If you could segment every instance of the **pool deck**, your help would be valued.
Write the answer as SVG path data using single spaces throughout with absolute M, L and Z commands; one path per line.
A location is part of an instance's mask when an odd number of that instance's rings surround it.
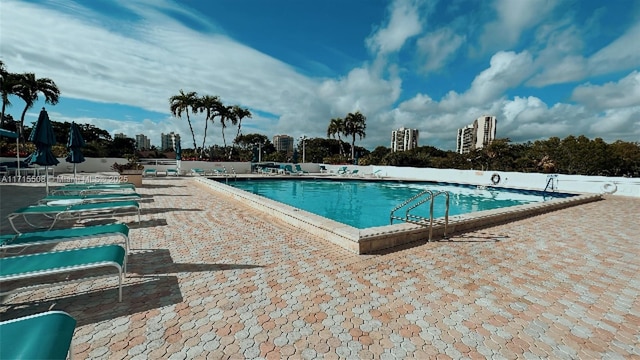
M 413 244 L 369 255 L 359 255 L 211 190 L 191 178 L 163 178 L 144 179 L 141 225 L 131 216 L 118 218 L 131 226 L 132 253 L 121 303 L 117 302 L 116 282 L 111 278 L 16 294 L 2 299 L 1 321 L 52 309 L 66 311 L 78 320 L 73 352 L 76 359 L 164 358 L 173 359 L 216 358 L 474 358 L 640 358 L 640 199 L 617 196 L 455 236 L 448 241 Z M 6 216 L 13 210 L 44 197 L 44 184 L 0 184 L 0 232 L 11 233 Z M 67 242 L 55 248 L 75 247 L 80 242 Z

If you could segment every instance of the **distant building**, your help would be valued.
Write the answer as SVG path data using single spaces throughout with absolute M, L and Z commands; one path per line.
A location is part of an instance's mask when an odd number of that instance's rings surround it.
M 457 138 L 456 151 L 461 154 L 467 153 L 474 150 L 481 149 L 485 146 L 489 145 L 496 137 L 497 118 L 494 116 L 481 116 L 475 120 L 472 124 L 458 130 Z
M 273 143 L 276 150 L 277 151 L 284 151 L 288 153 L 293 153 L 294 143 L 294 141 L 293 137 L 286 135 L 277 135 L 273 137 Z
M 125 135 L 127 134 L 121 133 L 116 133 L 114 136 L 114 138 L 127 138 L 129 137 Z
M 462 154 L 470 152 L 473 142 L 473 125 L 468 125 L 463 128 L 458 129 L 456 149 L 456 152 Z
M 162 133 L 161 136 L 161 146 L 160 150 L 163 151 L 169 149 L 174 149 L 175 151 L 176 145 L 180 140 L 180 135 L 173 132 L 171 132 L 167 134 Z
M 419 131 L 416 129 L 407 129 L 403 127 L 392 131 L 391 140 L 391 148 L 392 152 L 407 151 L 412 149 L 418 147 L 418 141 Z
M 143 149 L 147 150 L 151 148 L 150 140 L 146 135 L 142 134 L 139 134 L 135 136 L 136 145 L 136 149 L 139 150 L 143 150 Z

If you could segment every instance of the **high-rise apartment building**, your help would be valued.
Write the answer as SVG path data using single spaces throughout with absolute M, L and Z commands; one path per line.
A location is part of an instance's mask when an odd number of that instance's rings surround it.
M 392 152 L 402 151 L 406 151 L 418 147 L 418 139 L 419 131 L 416 129 L 408 129 L 403 127 L 392 131 L 391 140 L 391 148 Z
M 122 133 L 116 133 L 115 135 L 114 133 L 114 138 L 127 138 L 126 134 Z
M 462 154 L 470 152 L 473 142 L 473 125 L 471 124 L 459 129 L 458 130 L 456 145 L 456 152 Z
M 463 154 L 478 149 L 480 149 L 489 144 L 495 139 L 496 135 L 497 118 L 494 116 L 481 116 L 475 120 L 472 124 L 458 130 L 457 139 L 456 152 Z
M 293 153 L 294 141 L 293 137 L 286 135 L 275 135 L 273 138 L 273 143 L 276 150 L 277 151 L 284 151 L 288 153 Z
M 180 135 L 173 132 L 171 132 L 167 134 L 162 133 L 161 136 L 161 149 L 159 150 L 163 151 L 169 149 L 174 149 L 176 148 L 176 144 L 180 141 Z
M 150 140 L 146 135 L 142 134 L 139 134 L 135 136 L 136 145 L 136 149 L 139 150 L 143 150 L 143 149 L 147 150 L 151 148 Z

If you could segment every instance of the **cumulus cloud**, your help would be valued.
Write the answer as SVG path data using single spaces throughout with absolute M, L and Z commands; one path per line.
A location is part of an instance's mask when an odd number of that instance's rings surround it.
M 579 40 L 577 35 L 567 36 L 560 41 L 556 41 L 552 38 L 547 49 L 541 52 L 536 61 L 536 67 L 540 69 L 539 73 L 530 80 L 529 85 L 541 87 L 543 86 L 581 80 L 589 76 L 594 76 L 632 69 L 640 66 L 640 52 L 637 43 L 640 36 L 640 23 L 636 23 L 623 34 L 589 57 L 584 56 L 578 51 L 582 48 L 576 44 Z
M 417 42 L 418 51 L 423 61 L 423 70 L 428 72 L 440 69 L 451 59 L 465 41 L 466 37 L 455 33 L 449 28 L 444 28 L 437 31 L 429 33 L 422 37 Z
M 491 59 L 489 68 L 483 71 L 475 77 L 469 89 L 464 94 L 459 94 L 453 91 L 449 92 L 440 103 L 441 108 L 446 109 L 484 104 L 501 97 L 506 90 L 519 85 L 530 76 L 532 69 L 532 65 L 533 61 L 531 56 L 526 50 L 520 53 L 510 52 L 498 52 Z
M 498 19 L 485 25 L 480 40 L 481 48 L 486 51 L 498 48 L 507 48 L 517 43 L 523 31 L 530 28 L 544 20 L 547 16 L 556 6 L 556 1 L 542 0 L 496 0 L 493 5 Z
M 634 71 L 617 82 L 611 82 L 601 85 L 594 85 L 587 83 L 579 86 L 574 89 L 572 96 L 572 100 L 579 102 L 590 108 L 598 110 L 637 106 L 640 106 L 640 72 Z
M 274 113 L 283 112 L 291 99 L 284 99 L 285 93 L 301 96 L 312 94 L 316 82 L 297 73 L 292 67 L 220 34 L 198 33 L 149 6 L 132 8 L 140 17 L 154 21 L 112 23 L 113 19 L 106 20 L 96 13 L 86 17 L 71 17 L 54 10 L 25 3 L 11 2 L 3 5 L 3 49 L 5 63 L 10 63 L 13 72 L 32 71 L 40 76 L 55 79 L 63 94 L 67 97 L 137 106 L 151 111 L 166 112 L 168 108 L 168 98 L 182 88 L 205 94 L 222 95 L 225 102 L 236 103 Z M 127 35 L 107 29 L 120 24 L 128 29 Z M 40 26 L 31 26 L 33 17 L 41 20 Z M 83 35 L 69 38 L 69 34 Z
M 374 53 L 382 55 L 398 51 L 400 50 L 408 39 L 420 33 L 422 26 L 417 5 L 414 1 L 408 0 L 396 0 L 390 6 L 390 19 L 386 26 L 379 29 L 366 40 L 367 47 Z

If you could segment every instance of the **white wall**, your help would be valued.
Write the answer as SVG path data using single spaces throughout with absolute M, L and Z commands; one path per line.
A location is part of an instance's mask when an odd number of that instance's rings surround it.
M 547 183 L 549 174 L 467 170 L 379 166 L 357 166 L 349 165 L 348 170 L 359 169 L 359 173 L 365 176 L 379 170 L 383 177 L 403 178 L 409 180 L 432 181 L 490 186 L 501 186 L 524 189 L 544 190 Z M 616 195 L 640 197 L 640 178 L 568 175 L 558 174 L 554 181 L 554 185 L 557 191 L 565 192 L 604 193 L 606 189 Z M 345 165 L 323 165 L 330 171 L 335 172 Z M 497 173 L 500 177 L 500 182 L 496 185 L 492 184 L 491 177 Z

